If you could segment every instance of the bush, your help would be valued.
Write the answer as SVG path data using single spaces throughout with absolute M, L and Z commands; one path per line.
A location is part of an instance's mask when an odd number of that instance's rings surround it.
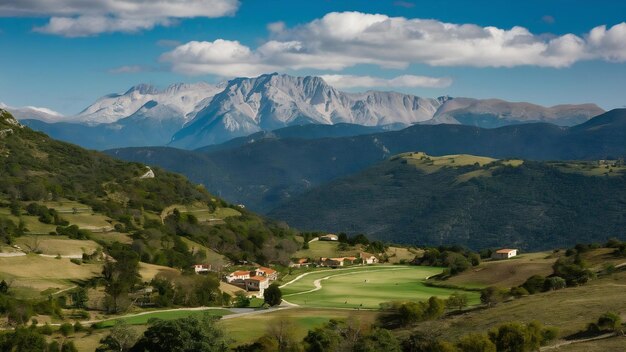
M 601 330 L 615 331 L 621 328 L 621 319 L 619 315 L 615 313 L 611 312 L 607 312 L 600 316 L 598 320 L 597 325 Z
M 75 258 L 71 258 L 70 261 L 71 262 L 77 265 L 82 265 L 82 260 L 80 259 Z

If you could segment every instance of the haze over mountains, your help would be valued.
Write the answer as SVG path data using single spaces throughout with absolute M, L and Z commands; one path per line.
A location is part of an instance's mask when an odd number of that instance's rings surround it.
M 370 91 L 362 93 L 348 93 L 337 90 L 318 77 L 298 77 L 274 73 L 252 78 L 239 78 L 215 85 L 205 83 L 173 85 L 163 90 L 144 84 L 133 87 L 123 94 L 111 94 L 100 99 L 75 116 L 61 116 L 45 109 L 18 109 L 9 107 L 24 124 L 60 139 L 94 149 L 105 149 L 130 146 L 167 145 L 187 149 L 193 149 L 264 131 L 269 131 L 284 127 L 307 124 L 333 124 L 344 123 L 398 129 L 415 124 L 463 124 L 488 128 L 530 122 L 548 122 L 563 126 L 575 125 L 602 113 L 602 109 L 593 104 L 563 105 L 548 108 L 528 103 L 513 103 L 495 99 L 483 100 L 450 97 L 428 98 L 393 92 Z

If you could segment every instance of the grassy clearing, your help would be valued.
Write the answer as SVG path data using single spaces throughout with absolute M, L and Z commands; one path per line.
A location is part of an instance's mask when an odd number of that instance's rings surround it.
M 114 326 L 117 321 L 121 320 L 131 325 L 146 325 L 150 319 L 174 320 L 196 315 L 198 316 L 206 314 L 213 316 L 219 316 L 219 317 L 231 314 L 231 312 L 225 309 L 216 309 L 194 310 L 190 309 L 188 310 L 183 309 L 179 310 L 166 311 L 149 313 L 127 317 L 118 318 L 109 320 L 99 323 L 99 327 L 106 328 Z
M 176 204 L 165 208 L 161 214 L 161 217 L 164 218 L 168 215 L 172 213 L 174 209 L 178 209 L 182 213 L 190 213 L 194 215 L 198 220 L 203 222 L 210 221 L 221 220 L 228 217 L 236 216 L 240 216 L 242 214 L 235 209 L 229 208 L 218 208 L 212 213 L 207 206 L 200 203 L 195 204 L 189 205 Z
M 309 243 L 309 249 L 305 249 L 295 252 L 292 257 L 303 258 L 308 258 L 331 257 L 352 256 L 356 255 L 359 251 L 359 246 L 345 251 L 338 250 L 339 242 L 335 241 L 314 241 Z
M 492 308 L 470 312 L 461 315 L 450 317 L 433 322 L 423 322 L 414 329 L 427 331 L 431 328 L 441 332 L 443 338 L 454 340 L 469 332 L 486 332 L 491 328 L 510 321 L 529 322 L 535 320 L 549 326 L 556 326 L 560 328 L 561 336 L 566 336 L 586 328 L 587 324 L 596 320 L 602 314 L 609 311 L 621 312 L 623 315 L 626 311 L 626 303 L 624 292 L 626 292 L 626 272 L 621 272 L 612 276 L 591 281 L 587 285 L 532 295 L 500 304 Z
M 390 263 L 394 264 L 399 263 L 402 261 L 411 262 L 417 255 L 421 255 L 423 252 L 423 250 L 413 248 L 397 247 L 390 246 L 386 252 Z
M 255 315 L 223 320 L 218 323 L 225 331 L 228 331 L 229 336 L 235 340 L 234 345 L 252 342 L 267 333 L 269 328 L 275 321 L 284 320 L 288 321 L 296 340 L 301 340 L 306 334 L 310 330 L 323 325 L 331 319 L 346 319 L 353 318 L 364 325 L 368 325 L 374 322 L 377 312 L 368 311 L 299 308 L 295 309 L 288 309 L 260 315 Z
M 197 251 L 204 251 L 207 257 L 205 262 L 213 265 L 224 265 L 230 261 L 222 255 L 209 248 L 191 240 L 181 236 L 181 240 L 186 243 L 192 253 L 194 253 Z
M 573 173 L 577 173 L 582 174 L 586 176 L 605 176 L 614 177 L 621 176 L 626 174 L 626 166 L 619 166 L 599 165 L 595 163 L 589 162 L 573 162 L 563 163 L 558 163 L 552 164 L 557 167 L 560 171 L 564 172 Z
M 99 264 L 86 264 L 78 265 L 71 263 L 69 259 L 57 259 L 31 254 L 26 256 L 5 258 L 0 257 L 0 278 L 4 278 L 12 283 L 12 287 L 17 293 L 26 295 L 28 297 L 38 296 L 40 292 L 50 289 L 57 290 L 65 289 L 74 286 L 72 280 L 85 280 L 100 274 L 102 266 Z
M 443 283 L 474 288 L 484 287 L 493 285 L 506 288 L 519 285 L 526 281 L 531 275 L 540 275 L 545 276 L 549 275 L 553 272 L 552 266 L 556 259 L 555 257 L 547 258 L 553 253 L 549 252 L 541 252 L 537 253 L 532 253 L 522 254 L 512 259 L 507 260 L 483 262 L 478 267 L 472 268 L 458 275 L 452 277 Z
M 621 336 L 612 338 L 601 340 L 565 345 L 552 350 L 552 351 L 563 352 L 596 352 L 619 351 L 624 351 L 626 344 L 626 337 Z
M 107 243 L 119 242 L 126 244 L 132 244 L 132 239 L 129 235 L 125 233 L 121 233 L 113 231 L 114 232 L 96 232 L 92 233 L 92 237 L 94 240 L 103 241 Z
M 23 249 L 33 251 L 40 251 L 42 254 L 68 256 L 82 255 L 84 253 L 92 254 L 99 246 L 96 242 L 89 240 L 74 240 L 64 236 L 33 235 L 19 237 L 14 242 Z
M 283 297 L 290 302 L 307 307 L 342 308 L 367 308 L 372 309 L 379 308 L 380 303 L 397 300 L 404 301 L 421 301 L 433 296 L 445 298 L 455 291 L 448 289 L 423 286 L 423 281 L 426 277 L 440 273 L 443 269 L 428 267 L 389 266 L 372 266 L 361 269 L 313 273 L 283 288 Z M 478 293 L 468 293 L 471 305 L 478 303 Z M 316 291 L 306 293 L 306 291 L 313 289 L 315 280 L 320 280 L 322 288 Z
M 140 262 L 139 267 L 139 273 L 143 280 L 147 282 L 152 280 L 157 274 L 162 273 L 169 273 L 175 275 L 180 275 L 180 271 L 176 269 L 164 266 L 162 266 Z

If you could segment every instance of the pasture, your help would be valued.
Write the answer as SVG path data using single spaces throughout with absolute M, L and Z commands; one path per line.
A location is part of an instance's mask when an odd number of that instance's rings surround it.
M 297 308 L 295 309 L 286 309 L 258 315 L 251 315 L 222 320 L 218 323 L 229 335 L 234 341 L 233 345 L 253 342 L 260 337 L 267 333 L 271 326 L 276 326 L 279 322 L 283 321 L 287 323 L 291 332 L 296 340 L 301 340 L 307 333 L 310 330 L 323 325 L 331 319 L 336 319 L 340 320 L 353 319 L 360 324 L 367 326 L 374 322 L 378 312 L 362 310 L 360 311 L 350 310 Z
M 78 240 L 70 239 L 65 236 L 32 235 L 15 238 L 15 243 L 24 250 L 36 252 L 48 255 L 55 255 L 81 257 L 83 253 L 91 254 L 100 246 L 92 240 Z
M 305 307 L 332 308 L 375 309 L 379 308 L 380 303 L 392 301 L 422 301 L 434 296 L 446 298 L 455 291 L 450 289 L 424 286 L 423 281 L 428 277 L 442 272 L 442 268 L 411 266 L 368 266 L 342 269 L 316 271 L 301 277 L 294 282 L 285 284 L 282 288 L 283 298 L 289 302 Z M 478 293 L 468 292 L 471 304 L 478 304 Z
M 339 242 L 335 241 L 314 241 L 309 243 L 309 249 L 302 249 L 293 254 L 292 256 L 298 258 L 311 258 L 330 257 L 353 256 L 359 252 L 358 248 L 352 248 L 348 250 L 344 251 L 338 250 Z
M 59 259 L 48 257 L 44 257 L 34 254 L 30 254 L 25 256 L 4 258 L 0 256 L 0 278 L 7 280 L 16 294 L 21 297 L 38 297 L 41 292 L 48 290 L 56 291 L 66 289 L 74 286 L 72 281 L 77 280 L 85 280 L 100 275 L 102 266 L 99 264 L 85 264 L 79 265 L 71 263 L 69 259 Z
M 557 258 L 550 252 L 538 252 L 536 253 L 525 253 L 511 259 L 505 260 L 483 262 L 477 267 L 470 268 L 466 271 L 448 279 L 443 283 L 471 288 L 480 288 L 490 286 L 497 286 L 507 288 L 523 284 L 530 276 L 537 275 L 547 276 L 553 273 L 552 267 Z
M 117 321 L 121 320 L 130 325 L 146 325 L 150 319 L 173 320 L 195 315 L 200 316 L 206 314 L 221 317 L 232 313 L 226 309 L 215 308 L 213 309 L 176 309 L 165 311 L 142 313 L 134 315 L 108 320 L 98 323 L 98 328 L 106 328 L 114 326 Z

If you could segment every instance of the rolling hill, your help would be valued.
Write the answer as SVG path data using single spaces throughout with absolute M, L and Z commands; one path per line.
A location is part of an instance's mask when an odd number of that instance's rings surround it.
M 207 192 L 203 187 L 192 184 L 185 177 L 156 168 L 151 169 L 142 164 L 120 161 L 98 152 L 88 151 L 77 146 L 55 140 L 20 124 L 6 111 L 0 109 L 0 239 L 2 245 L 13 244 L 16 238 L 37 233 L 67 235 L 75 239 L 84 239 L 92 236 L 65 226 L 76 225 L 78 229 L 104 232 L 96 238 L 107 247 L 107 232 L 119 239 L 120 232 L 131 238 L 131 245 L 143 261 L 164 265 L 183 267 L 190 261 L 207 259 L 208 252 L 198 258 L 181 238 L 186 238 L 234 259 L 243 258 L 265 262 L 283 258 L 297 249 L 291 232 L 244 209 L 231 205 Z M 279 252 L 274 247 L 280 243 L 282 248 Z
M 541 162 L 511 159 L 503 160 L 467 155 L 434 157 L 421 153 L 408 153 L 397 156 L 358 173 L 315 188 L 290 200 L 269 213 L 270 217 L 287 221 L 291 225 L 308 230 L 342 231 L 349 233 L 364 233 L 371 237 L 389 242 L 426 245 L 464 245 L 476 249 L 505 246 L 527 250 L 541 250 L 569 246 L 578 242 L 603 241 L 611 237 L 626 238 L 626 218 L 623 210 L 626 205 L 626 167 L 582 162 Z
M 237 140 L 221 145 L 208 147 L 193 151 L 185 151 L 172 148 L 134 148 L 110 150 L 107 154 L 123 159 L 159 166 L 183 174 L 232 202 L 244 204 L 250 209 L 261 212 L 265 212 L 311 188 L 337 178 L 355 173 L 396 154 L 418 150 L 434 155 L 459 154 L 465 153 L 500 158 L 516 157 L 537 160 L 592 160 L 626 157 L 626 109 L 616 109 L 596 117 L 585 123 L 572 127 L 565 127 L 542 123 L 522 124 L 490 129 L 459 125 L 415 125 L 403 130 L 334 138 L 330 133 L 326 133 L 327 138 L 305 139 L 301 137 L 308 129 L 327 130 L 334 126 L 311 125 L 298 127 L 299 134 L 287 133 L 281 139 L 282 129 L 273 133 L 276 138 L 252 138 Z

